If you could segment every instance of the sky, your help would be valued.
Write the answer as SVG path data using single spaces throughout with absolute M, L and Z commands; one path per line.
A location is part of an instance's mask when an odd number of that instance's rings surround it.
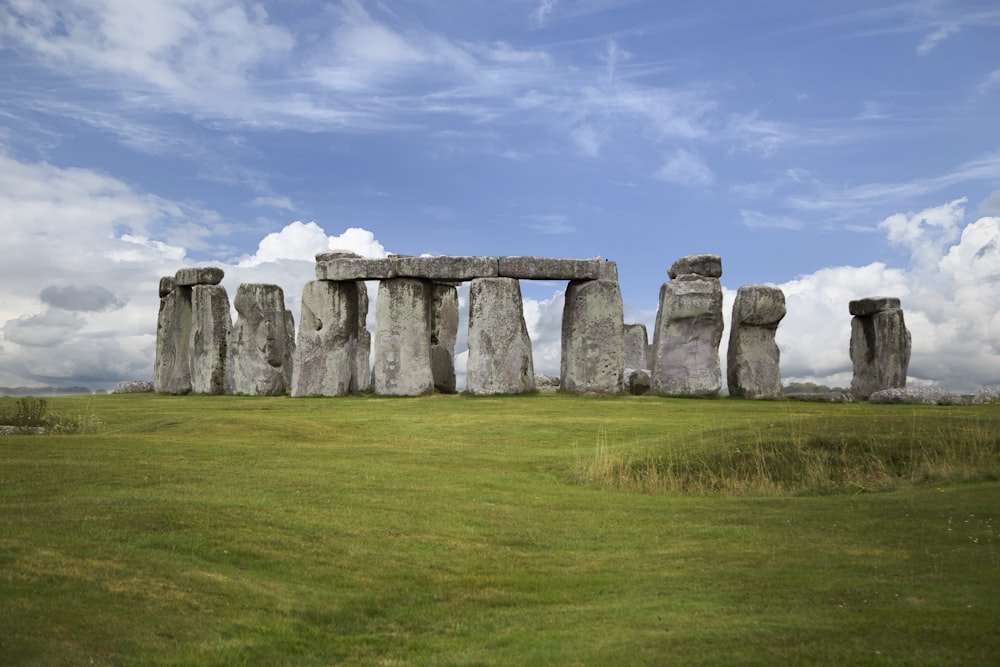
M 0 15 L 0 386 L 83 386 L 109 390 L 120 380 L 152 380 L 160 277 L 190 266 L 221 266 L 231 300 L 241 282 L 280 284 L 297 320 L 302 285 L 314 277 L 314 254 L 339 247 L 365 255 L 530 255 L 571 258 L 603 257 L 617 262 L 627 322 L 645 323 L 651 338 L 660 287 L 675 259 L 700 252 L 722 256 L 727 330 L 720 351 L 725 363 L 729 311 L 739 286 L 763 282 L 783 289 L 789 310 L 777 333 L 783 379 L 847 386 L 851 378 L 849 300 L 877 295 L 900 296 L 913 343 L 908 381 L 962 391 L 1000 384 L 1000 5 L 993 0 L 686 1 L 634 0 L 5 0 Z M 521 281 L 537 373 L 558 375 L 563 283 Z

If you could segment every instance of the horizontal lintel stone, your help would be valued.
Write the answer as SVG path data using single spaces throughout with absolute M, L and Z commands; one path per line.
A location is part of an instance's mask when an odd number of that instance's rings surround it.
M 317 257 L 316 272 L 317 279 L 333 281 L 360 280 L 382 280 L 396 278 L 418 278 L 442 282 L 460 282 L 478 278 L 501 277 L 534 280 L 606 280 L 617 281 L 617 267 L 615 263 L 598 258 L 586 259 L 564 259 L 523 256 L 508 257 L 474 256 L 442 256 L 428 257 L 394 256 L 373 259 L 320 253 Z
M 174 280 L 176 286 L 215 285 L 220 284 L 224 276 L 224 271 L 216 267 L 199 267 L 197 268 L 184 268 L 177 271 L 175 275 Z
M 849 302 L 849 311 L 852 316 L 870 316 L 882 311 L 901 309 L 901 304 L 900 299 L 896 297 L 871 297 L 857 300 L 853 300 Z
M 510 256 L 499 258 L 499 276 L 522 279 L 547 280 L 596 280 L 602 278 L 601 266 L 604 262 L 600 258 L 582 259 L 563 259 L 528 256 Z

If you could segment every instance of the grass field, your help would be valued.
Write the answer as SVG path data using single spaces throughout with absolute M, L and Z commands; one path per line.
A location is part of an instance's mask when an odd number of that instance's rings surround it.
M 654 665 L 814 664 L 889 665 L 997 664 L 1000 643 L 1000 405 L 935 407 L 552 395 L 494 398 L 466 397 L 310 399 L 134 395 L 49 398 L 49 410 L 86 427 L 71 435 L 0 436 L 0 663 L 14 665 Z

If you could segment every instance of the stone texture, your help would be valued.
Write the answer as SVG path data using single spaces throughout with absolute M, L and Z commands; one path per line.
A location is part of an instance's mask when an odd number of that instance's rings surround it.
M 867 399 L 869 403 L 890 404 L 907 404 L 944 405 L 959 404 L 964 402 L 961 397 L 951 393 L 941 387 L 919 387 L 907 388 L 902 387 L 885 389 L 873 392 Z
M 191 287 L 192 325 L 190 352 L 191 374 L 191 391 L 195 393 L 217 395 L 226 393 L 226 366 L 228 359 L 228 339 L 231 327 L 230 304 L 225 288 L 216 284 L 199 284 Z
M 116 394 L 135 393 L 147 393 L 155 391 L 154 383 L 146 381 L 123 381 L 118 383 L 117 383 L 112 393 Z
M 715 278 L 720 278 L 722 274 L 721 258 L 717 255 L 705 254 L 698 254 L 683 257 L 674 262 L 668 271 L 668 274 L 671 279 L 675 279 L 682 275 L 692 274 L 704 277 Z
M 855 399 L 864 400 L 878 390 L 905 387 L 911 348 L 911 336 L 906 328 L 902 308 L 892 308 L 887 310 L 880 310 L 870 315 L 856 315 L 851 324 L 850 357 L 853 363 L 853 373 L 851 392 Z M 855 306 L 852 310 L 867 312 L 872 308 Z M 894 302 L 883 297 L 885 304 Z
M 601 278 L 601 266 L 602 262 L 601 258 L 583 259 L 561 259 L 530 256 L 508 256 L 498 258 L 498 276 L 522 279 L 549 280 L 595 280 Z
M 196 268 L 186 268 L 178 270 L 174 278 L 176 286 L 215 285 L 220 284 L 224 276 L 224 271 L 216 267 L 198 267 Z
M 627 369 L 626 374 L 626 389 L 630 395 L 643 395 L 649 392 L 651 388 L 651 379 L 649 373 L 643 369 Z
M 369 297 L 367 285 L 362 281 L 356 281 L 358 289 L 358 339 L 355 357 L 355 379 L 358 392 L 368 391 L 372 384 L 372 373 L 370 364 L 371 358 L 372 337 L 367 328 L 367 318 L 369 310 Z
M 454 393 L 456 389 L 456 378 L 454 360 L 459 321 L 459 307 L 457 290 L 455 286 L 436 282 L 433 287 L 431 346 L 431 364 L 435 390 L 442 393 Z
M 381 281 L 376 306 L 376 324 L 373 355 L 373 387 L 376 394 L 415 396 L 433 392 L 434 385 L 430 359 L 432 282 L 413 278 L 395 278 Z
M 579 393 L 616 393 L 621 391 L 625 364 L 625 341 L 621 292 L 617 282 L 601 280 L 570 281 L 566 291 L 562 327 L 561 390 Z
M 730 396 L 757 399 L 776 399 L 782 396 L 781 378 L 779 369 L 780 353 L 775 341 L 776 329 L 786 312 L 784 293 L 779 289 L 763 285 L 746 285 L 739 289 L 734 303 L 727 359 L 727 377 Z
M 682 396 L 715 396 L 721 389 L 721 366 L 718 352 L 723 330 L 722 303 L 722 290 L 718 279 L 682 273 L 677 279 L 663 284 L 660 291 L 659 304 L 653 338 L 652 367 L 652 390 L 657 393 Z
M 413 277 L 439 281 L 461 281 L 470 280 L 481 277 L 491 277 L 497 275 L 497 258 L 480 256 L 450 256 L 418 257 L 396 256 L 390 258 L 399 277 Z
M 542 374 L 535 374 L 535 386 L 538 391 L 557 391 L 560 386 L 560 378 L 553 376 Z
M 469 347 L 466 390 L 473 394 L 515 394 L 533 391 L 535 387 L 531 346 L 523 315 L 521 291 L 518 280 L 513 278 L 482 278 L 471 281 L 469 301 Z
M 154 387 L 156 392 L 161 393 L 181 395 L 190 393 L 192 389 L 190 356 L 192 325 L 192 291 L 190 287 L 180 287 L 175 284 L 173 278 L 164 278 L 160 283 L 161 294 L 158 317 L 154 371 Z
M 357 257 L 331 257 L 325 252 L 317 256 L 316 273 L 316 279 L 334 281 L 379 280 L 390 279 L 396 277 L 395 268 L 389 258 L 377 258 L 373 259 Z
M 226 389 L 228 393 L 251 395 L 283 395 L 288 388 L 291 372 L 291 344 L 294 339 L 294 330 L 288 331 L 290 316 L 285 309 L 283 291 L 279 286 L 267 284 L 240 284 L 234 302 L 237 313 L 237 320 L 229 334 Z
M 357 392 L 359 386 L 358 369 L 360 306 L 359 287 L 364 290 L 364 283 L 356 281 L 310 281 L 303 286 L 300 317 L 291 387 L 292 396 L 341 396 Z M 367 353 L 364 360 L 367 366 Z M 365 379 L 368 374 L 365 368 Z
M 624 324 L 624 367 L 634 369 L 648 369 L 648 351 L 649 347 L 647 330 L 644 324 Z
M 849 301 L 849 311 L 852 316 L 869 316 L 883 311 L 901 309 L 901 304 L 900 299 L 895 297 L 872 297 Z

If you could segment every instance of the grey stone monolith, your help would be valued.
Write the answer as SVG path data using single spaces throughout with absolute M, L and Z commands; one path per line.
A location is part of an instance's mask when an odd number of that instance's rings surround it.
M 430 281 L 413 278 L 395 278 L 380 281 L 376 310 L 376 322 L 373 355 L 373 388 L 375 393 L 383 395 L 416 396 L 433 392 L 434 382 L 430 359 L 432 285 Z
M 624 351 L 625 359 L 624 364 L 625 368 L 636 369 L 648 369 L 648 335 L 645 325 L 641 324 L 624 324 Z
M 622 391 L 625 365 L 625 340 L 621 292 L 617 281 L 607 280 L 570 281 L 566 291 L 562 323 L 561 389 L 568 392 L 613 394 Z
M 367 328 L 367 320 L 369 309 L 369 300 L 368 287 L 364 281 L 356 281 L 358 289 L 358 340 L 355 357 L 355 371 L 356 391 L 360 392 L 367 391 L 371 388 L 372 379 L 371 364 L 371 334 Z
M 730 396 L 754 399 L 776 399 L 782 396 L 781 376 L 779 367 L 780 352 L 775 340 L 777 327 L 786 314 L 785 296 L 780 289 L 764 285 L 746 285 L 739 288 L 733 307 L 727 358 L 727 379 Z
M 454 285 L 442 283 L 434 283 L 433 291 L 431 345 L 430 349 L 432 372 L 435 390 L 442 393 L 454 393 L 456 389 L 456 377 L 454 360 L 459 320 L 459 307 L 457 289 Z
M 222 395 L 226 390 L 226 366 L 228 359 L 228 339 L 231 327 L 230 302 L 225 288 L 218 284 L 199 284 L 191 287 L 192 326 L 190 352 L 191 380 L 191 391 L 200 394 Z
M 653 339 L 651 388 L 656 393 L 681 396 L 713 396 L 721 390 L 721 368 L 719 349 L 724 326 L 722 314 L 722 290 L 718 277 L 721 273 L 721 260 L 715 255 L 699 255 L 680 259 L 671 267 L 670 275 L 674 278 L 661 286 Z M 700 271 L 706 275 L 678 271 Z
M 516 394 L 535 390 L 535 384 L 531 345 L 523 315 L 523 306 L 519 280 L 512 278 L 482 278 L 471 281 L 469 300 L 469 350 L 467 368 L 467 392 L 474 394 Z
M 229 334 L 226 389 L 228 393 L 251 395 L 281 395 L 286 392 L 290 379 L 291 353 L 290 346 L 294 338 L 294 331 L 289 331 L 290 315 L 285 308 L 283 291 L 279 286 L 268 284 L 240 284 L 234 302 L 237 318 Z
M 356 281 L 310 281 L 303 286 L 300 317 L 291 387 L 291 396 L 342 396 L 358 391 L 357 357 L 360 340 L 359 333 L 359 284 L 363 290 L 365 285 Z
M 157 324 L 157 331 L 154 370 L 154 388 L 156 392 L 181 395 L 190 393 L 192 388 L 190 355 L 191 345 L 192 317 L 191 287 L 177 287 L 173 277 L 163 277 L 160 282 L 159 288 L 160 300 Z
M 850 355 L 853 365 L 853 376 L 851 386 L 851 394 L 855 399 L 864 400 L 876 391 L 905 387 L 911 348 L 911 336 L 906 327 L 899 299 L 894 297 L 873 297 L 849 302 L 849 310 L 853 317 L 851 325 Z

